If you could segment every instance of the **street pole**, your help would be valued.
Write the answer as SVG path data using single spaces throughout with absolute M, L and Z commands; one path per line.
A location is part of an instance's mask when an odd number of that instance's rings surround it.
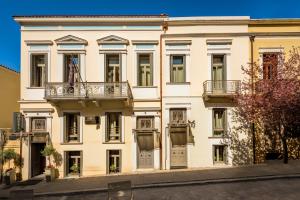
M 254 92 L 254 66 L 253 49 L 253 43 L 255 39 L 255 36 L 253 35 L 250 36 L 251 50 L 251 95 L 253 98 Z M 255 129 L 255 125 L 253 121 L 251 125 L 252 139 L 253 156 L 253 164 L 256 164 L 256 146 Z

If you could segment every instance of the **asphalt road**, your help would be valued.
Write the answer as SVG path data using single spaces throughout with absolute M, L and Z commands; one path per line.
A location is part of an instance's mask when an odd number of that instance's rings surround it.
M 135 200 L 184 200 L 188 199 L 195 200 L 199 200 L 203 199 L 208 200 L 240 200 L 250 200 L 254 199 L 265 200 L 300 200 L 300 179 L 280 179 L 278 180 L 273 180 L 249 182 L 218 184 L 202 185 L 178 187 L 144 189 L 140 189 L 133 191 Z M 74 196 L 46 197 L 34 198 L 40 200 L 106 200 L 107 197 L 105 193 L 95 193 L 91 194 L 87 194 Z

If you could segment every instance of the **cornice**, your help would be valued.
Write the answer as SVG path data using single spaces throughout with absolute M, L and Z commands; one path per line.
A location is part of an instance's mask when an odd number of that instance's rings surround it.
M 54 43 L 50 40 L 25 40 L 24 43 L 25 41 L 26 45 L 51 45 Z

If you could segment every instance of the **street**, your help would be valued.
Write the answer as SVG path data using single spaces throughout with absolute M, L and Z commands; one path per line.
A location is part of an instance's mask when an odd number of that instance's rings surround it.
M 199 185 L 191 186 L 175 187 L 171 187 L 144 189 L 140 189 L 133 191 L 134 195 L 134 199 L 143 200 L 155 200 L 159 199 L 164 200 L 180 200 L 187 199 L 196 200 L 203 199 L 207 200 L 232 199 L 239 199 L 243 200 L 245 199 L 249 200 L 253 199 L 266 200 L 274 200 L 278 199 L 283 200 L 296 200 L 300 199 L 300 192 L 299 187 L 300 183 L 300 179 L 276 179 L 278 180 L 259 181 L 249 182 L 231 183 L 221 184 Z M 85 200 L 93 200 L 106 199 L 106 193 L 94 193 L 93 194 L 89 194 L 70 196 L 50 197 L 46 197 L 34 198 L 41 200 Z

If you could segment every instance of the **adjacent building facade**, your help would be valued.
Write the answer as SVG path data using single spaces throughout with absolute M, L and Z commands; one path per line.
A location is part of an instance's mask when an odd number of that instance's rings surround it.
M 278 36 L 276 28 L 268 26 L 273 20 L 266 20 L 265 24 L 246 17 L 169 17 L 165 15 L 148 16 L 16 16 L 15 20 L 21 25 L 21 88 L 20 109 L 26 119 L 26 130 L 23 134 L 22 156 L 24 157 L 23 178 L 27 179 L 43 172 L 47 161 L 39 154 L 46 144 L 52 144 L 61 157 L 61 161 L 57 166 L 60 177 L 87 176 L 115 173 L 128 173 L 140 171 L 186 168 L 229 166 L 233 164 L 236 157 L 231 150 L 231 141 L 228 133 L 234 124 L 231 118 L 231 111 L 234 106 L 233 98 L 239 92 L 240 82 L 243 78 L 241 67 L 249 62 L 251 57 L 250 36 L 255 36 L 255 56 L 263 48 L 283 47 L 295 40 L 300 41 L 299 20 L 294 21 L 294 28 L 284 29 Z M 277 20 L 280 26 L 284 22 L 288 27 L 291 22 L 284 20 Z M 269 34 L 270 29 L 274 30 L 274 34 Z M 265 31 L 264 26 L 270 28 Z

